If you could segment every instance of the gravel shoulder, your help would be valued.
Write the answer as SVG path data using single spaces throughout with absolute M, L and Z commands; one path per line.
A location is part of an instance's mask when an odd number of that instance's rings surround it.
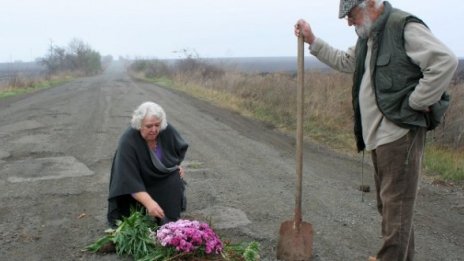
M 101 236 L 107 227 L 105 219 L 110 165 L 118 137 L 127 126 L 132 112 L 138 104 L 148 100 L 156 101 L 166 110 L 168 121 L 178 129 L 190 144 L 186 160 L 188 209 L 185 215 L 210 220 L 222 237 L 234 241 L 260 241 L 264 260 L 274 260 L 280 222 L 292 219 L 294 207 L 295 181 L 294 137 L 281 134 L 265 124 L 245 118 L 237 114 L 183 94 L 147 83 L 135 82 L 125 73 L 123 65 L 114 62 L 103 75 L 76 80 L 61 86 L 26 95 L 0 100 L 0 260 L 126 260 L 114 255 L 96 255 L 80 251 Z M 304 149 L 303 205 L 303 219 L 314 226 L 313 260 L 366 260 L 367 256 L 374 255 L 381 243 L 379 216 L 376 211 L 375 196 L 373 192 L 363 194 L 357 189 L 361 183 L 361 157 L 352 158 L 337 154 L 317 145 L 306 143 Z M 432 184 L 422 179 L 415 213 L 417 260 L 461 260 L 464 255 L 464 197 L 462 189 Z M 364 165 L 364 182 L 374 188 L 370 163 Z

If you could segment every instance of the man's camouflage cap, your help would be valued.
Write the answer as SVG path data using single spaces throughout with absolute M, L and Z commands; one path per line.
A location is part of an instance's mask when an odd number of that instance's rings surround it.
M 340 18 L 344 18 L 351 10 L 353 8 L 363 2 L 365 1 L 363 0 L 340 0 L 339 17 Z

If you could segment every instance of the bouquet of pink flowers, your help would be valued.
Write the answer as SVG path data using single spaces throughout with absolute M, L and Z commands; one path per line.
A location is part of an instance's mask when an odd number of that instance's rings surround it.
M 220 239 L 210 227 L 205 223 L 197 221 L 185 220 L 181 219 L 175 222 L 171 222 L 161 226 L 158 230 L 153 232 L 152 235 L 162 246 L 175 248 L 178 251 L 184 253 L 192 253 L 198 250 L 203 251 L 207 254 L 220 254 L 223 250 L 223 245 Z
M 110 250 L 115 251 L 117 255 L 128 255 L 134 257 L 135 260 L 146 261 L 177 260 L 223 260 L 246 261 L 256 261 L 260 260 L 260 246 L 258 242 L 232 244 L 228 239 L 223 243 L 218 236 L 208 224 L 194 220 L 180 220 L 158 227 L 151 218 L 139 211 L 133 211 L 131 215 L 121 221 L 116 229 L 112 229 L 94 243 L 86 247 L 86 250 L 93 252 L 106 252 Z

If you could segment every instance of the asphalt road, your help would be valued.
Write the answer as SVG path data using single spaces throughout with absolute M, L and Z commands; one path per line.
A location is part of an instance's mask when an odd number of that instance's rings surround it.
M 152 100 L 164 107 L 169 122 L 176 127 L 191 145 L 184 165 L 186 169 L 188 209 L 185 215 L 211 221 L 216 230 L 223 238 L 235 241 L 260 241 L 262 248 L 262 260 L 274 260 L 280 223 L 293 218 L 295 187 L 294 137 L 281 134 L 268 125 L 248 119 L 200 100 L 150 84 L 133 81 L 126 73 L 122 64 L 114 63 L 102 75 L 76 80 L 61 86 L 25 95 L 0 100 L 0 260 L 124 260 L 114 255 L 96 255 L 80 251 L 101 236 L 107 227 L 105 219 L 110 165 L 119 135 L 127 127 L 132 111 L 142 102 Z M 313 260 L 366 260 L 369 255 L 374 255 L 381 243 L 380 224 L 373 192 L 365 193 L 363 202 L 359 188 L 361 180 L 361 157 L 353 159 L 338 154 L 307 142 L 304 149 L 303 203 L 303 219 L 314 226 Z M 421 184 L 416 210 L 416 238 L 417 260 L 464 260 L 464 198 L 462 189 L 433 185 L 424 180 Z M 365 183 L 373 189 L 372 170 L 367 155 L 365 167 Z

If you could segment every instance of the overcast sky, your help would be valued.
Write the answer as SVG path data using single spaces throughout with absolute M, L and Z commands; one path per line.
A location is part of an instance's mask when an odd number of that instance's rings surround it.
M 62 47 L 67 47 L 70 41 L 75 38 L 80 39 L 102 55 L 112 55 L 115 59 L 120 56 L 128 58 L 180 58 L 179 50 L 186 49 L 202 58 L 213 57 L 247 57 L 296 56 L 296 39 L 293 34 L 293 26 L 298 18 L 303 18 L 310 22 L 317 36 L 322 38 L 337 48 L 345 49 L 354 44 L 357 37 L 353 27 L 348 27 L 345 19 L 338 19 L 338 10 L 339 0 L 152 0 L 0 0 L 0 23 L 3 27 L 0 31 L 0 62 L 29 61 L 45 56 L 50 43 Z M 436 36 L 460 57 L 464 57 L 464 34 L 460 27 L 464 26 L 464 1 L 460 0 L 433 1 L 429 0 L 390 0 L 394 6 L 413 13 L 424 20 Z

